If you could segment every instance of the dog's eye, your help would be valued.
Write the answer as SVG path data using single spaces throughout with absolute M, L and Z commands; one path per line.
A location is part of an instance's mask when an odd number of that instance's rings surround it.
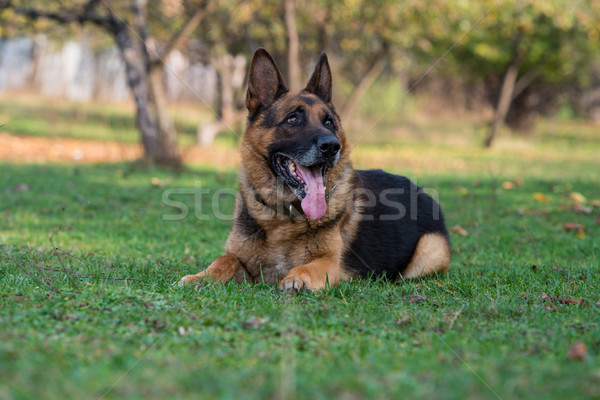
M 293 125 L 295 125 L 299 123 L 299 119 L 296 115 L 292 115 L 287 118 L 287 123 Z
M 333 128 L 334 126 L 333 122 L 331 118 L 326 118 L 323 123 L 325 127 L 329 128 Z

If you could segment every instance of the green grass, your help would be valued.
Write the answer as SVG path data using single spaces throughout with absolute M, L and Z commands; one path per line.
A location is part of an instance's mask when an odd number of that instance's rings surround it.
M 174 285 L 182 275 L 199 271 L 221 253 L 232 222 L 214 217 L 214 206 L 227 215 L 233 208 L 233 197 L 225 195 L 217 205 L 199 194 L 201 189 L 236 188 L 236 171 L 197 166 L 179 174 L 122 164 L 100 165 L 0 165 L 0 399 L 102 398 L 155 399 L 174 398 L 317 398 L 370 398 L 532 399 L 597 398 L 600 390 L 600 226 L 595 224 L 600 212 L 591 202 L 600 198 L 598 141 L 585 141 L 578 145 L 577 135 L 589 136 L 568 122 L 556 127 L 553 136 L 524 139 L 511 148 L 507 141 L 492 151 L 449 144 L 378 147 L 368 143 L 355 153 L 359 167 L 378 165 L 414 178 L 438 194 L 449 226 L 461 225 L 469 235 L 452 234 L 453 262 L 449 274 L 421 281 L 400 283 L 356 281 L 315 293 L 285 294 L 266 284 L 231 284 L 180 288 Z M 187 218 L 168 222 L 163 216 L 179 214 L 162 201 L 166 191 L 172 201 L 182 202 L 190 212 Z M 572 191 L 585 195 L 591 214 L 576 213 L 568 196 Z M 580 362 L 566 356 L 575 342 L 585 342 L 588 356 Z M 563 230 L 564 222 L 577 222 L 588 229 L 581 235 Z M 519 177 L 524 183 L 507 191 L 502 183 Z M 586 304 L 563 304 L 556 299 L 583 298 Z M 421 157 L 433 166 L 430 170 L 417 163 Z M 535 193 L 544 193 L 546 202 L 535 199 Z M 197 219 L 195 212 L 210 218 Z

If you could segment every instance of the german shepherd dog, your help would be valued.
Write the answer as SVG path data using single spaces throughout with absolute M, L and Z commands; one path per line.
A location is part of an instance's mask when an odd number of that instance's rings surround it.
M 339 118 L 332 103 L 332 77 L 327 57 L 323 52 L 305 89 L 296 95 L 288 92 L 276 63 L 265 49 L 258 49 L 254 54 L 249 74 L 246 104 L 249 113 L 247 127 L 241 142 L 242 161 L 233 228 L 226 243 L 225 254 L 219 257 L 203 272 L 183 277 L 179 284 L 207 279 L 218 281 L 262 281 L 279 284 L 281 290 L 317 290 L 352 278 L 385 276 L 389 279 L 410 279 L 447 271 L 450 261 L 450 250 L 448 234 L 438 203 L 407 178 L 376 170 L 361 171 L 353 169 L 350 159 L 350 148 Z

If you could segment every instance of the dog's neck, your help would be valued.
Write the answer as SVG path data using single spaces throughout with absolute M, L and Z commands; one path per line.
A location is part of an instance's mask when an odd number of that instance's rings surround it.
M 251 185 L 251 189 L 255 200 L 264 206 L 269 208 L 278 213 L 283 213 L 287 214 L 291 223 L 295 223 L 297 218 L 305 218 L 304 214 L 298 210 L 299 201 L 295 207 L 293 203 L 281 203 L 274 205 L 268 203 L 264 201 L 256 189 Z

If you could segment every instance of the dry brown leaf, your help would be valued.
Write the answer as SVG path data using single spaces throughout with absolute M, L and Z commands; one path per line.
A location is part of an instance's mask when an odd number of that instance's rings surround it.
M 558 298 L 557 296 L 556 301 L 563 304 L 576 304 L 584 306 L 589 306 L 589 301 L 588 303 L 585 299 L 579 298 Z
M 513 183 L 518 186 L 520 186 L 524 184 L 524 180 L 521 178 L 517 178 L 513 180 Z
M 28 184 L 24 183 L 19 183 L 15 185 L 14 190 L 17 192 L 21 192 L 28 191 L 30 190 L 30 186 Z
M 580 224 L 572 222 L 566 222 L 564 225 L 564 230 L 568 232 L 575 231 L 582 232 L 586 230 L 586 228 Z
M 580 361 L 584 360 L 587 356 L 587 348 L 584 342 L 577 342 L 571 346 L 567 355 L 568 358 L 574 360 Z
M 245 326 L 249 328 L 253 328 L 255 329 L 261 327 L 267 320 L 266 318 L 260 317 L 252 317 L 245 322 Z
M 590 305 L 588 301 L 582 298 L 563 298 L 555 296 L 551 296 L 546 293 L 542 293 L 541 298 L 543 300 L 549 300 L 562 304 L 577 304 L 583 306 L 588 306 Z
M 459 225 L 456 225 L 451 228 L 450 229 L 451 232 L 456 233 L 463 236 L 467 236 L 468 234 L 468 233 L 464 228 Z
M 400 318 L 397 318 L 395 322 L 398 325 L 402 325 L 409 324 L 413 321 L 412 320 L 410 316 L 404 316 Z
M 422 302 L 430 300 L 425 296 L 415 295 L 413 296 L 411 296 L 408 300 L 409 304 L 411 303 L 418 302 Z

